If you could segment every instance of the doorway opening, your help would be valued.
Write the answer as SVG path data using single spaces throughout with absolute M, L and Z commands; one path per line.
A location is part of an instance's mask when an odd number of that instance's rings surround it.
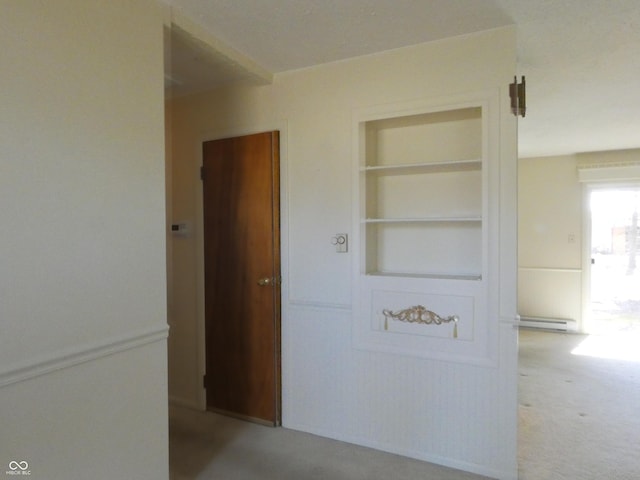
M 589 199 L 591 223 L 590 241 L 591 247 L 589 320 L 589 333 L 598 334 L 622 333 L 631 331 L 640 332 L 640 229 L 638 218 L 640 207 L 640 185 L 626 187 L 612 187 L 591 189 Z

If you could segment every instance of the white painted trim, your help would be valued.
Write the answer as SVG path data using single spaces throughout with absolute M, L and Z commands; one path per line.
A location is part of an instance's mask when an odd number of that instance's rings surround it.
M 169 325 L 163 325 L 151 327 L 141 331 L 134 332 L 100 341 L 66 349 L 47 356 L 36 358 L 7 368 L 0 371 L 0 388 L 13 384 L 51 373 L 58 370 L 64 369 L 153 343 L 167 340 Z
M 640 164 L 636 163 L 620 164 L 609 164 L 587 165 L 578 166 L 578 178 L 580 183 L 623 182 L 629 182 L 635 180 L 640 180 Z
M 582 292 L 581 314 L 578 320 L 578 331 L 582 333 L 588 333 L 592 328 L 591 295 L 591 269 L 592 229 L 592 218 L 590 206 L 590 202 L 591 194 L 594 189 L 592 185 L 586 183 L 582 185 L 582 257 L 581 261 L 582 265 Z
M 352 111 L 352 131 L 355 135 L 358 131 L 358 125 L 366 122 L 429 113 L 433 113 L 451 110 L 478 107 L 488 108 L 488 104 L 499 99 L 499 91 L 495 89 L 486 89 L 465 93 L 425 98 L 423 97 L 406 101 L 355 107 Z M 354 159 L 358 168 L 355 173 L 359 173 L 359 157 Z M 356 157 L 360 153 L 359 149 L 352 152 Z M 354 138 L 354 146 L 358 146 L 358 138 Z

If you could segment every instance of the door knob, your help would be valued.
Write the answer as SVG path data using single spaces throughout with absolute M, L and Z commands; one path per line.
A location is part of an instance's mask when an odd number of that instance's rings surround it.
M 272 279 L 269 277 L 266 277 L 259 279 L 257 283 L 261 286 L 267 286 L 272 284 Z

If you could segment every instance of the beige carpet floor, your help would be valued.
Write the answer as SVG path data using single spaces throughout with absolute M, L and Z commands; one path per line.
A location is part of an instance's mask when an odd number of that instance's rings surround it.
M 407 480 L 488 480 L 487 478 L 379 451 L 283 428 L 271 428 L 241 421 L 215 414 L 170 407 L 170 462 L 171 480 Z
M 519 430 L 519 480 L 640 480 L 640 330 L 631 328 L 608 336 L 591 336 L 522 330 L 520 335 Z

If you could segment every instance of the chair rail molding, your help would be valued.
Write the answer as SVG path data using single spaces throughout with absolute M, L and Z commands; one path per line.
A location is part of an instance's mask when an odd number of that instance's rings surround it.
M 165 340 L 168 336 L 169 325 L 163 324 L 103 340 L 74 347 L 56 352 L 49 355 L 40 357 L 0 370 L 0 388 L 13 384 L 51 373 L 55 371 L 71 367 L 149 344 Z

